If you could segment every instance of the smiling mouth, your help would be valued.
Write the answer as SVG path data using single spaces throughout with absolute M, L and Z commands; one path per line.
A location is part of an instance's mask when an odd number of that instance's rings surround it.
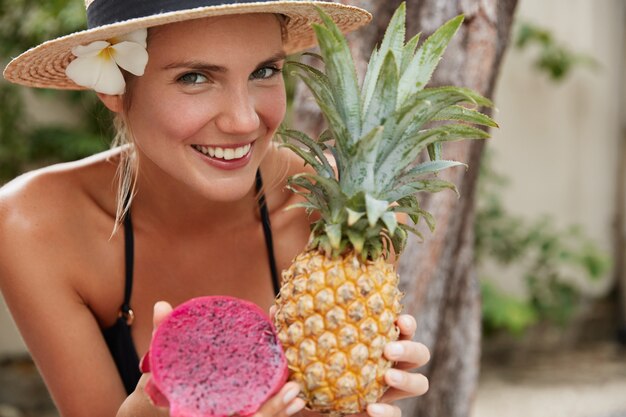
M 203 154 L 210 157 L 227 161 L 233 160 L 240 159 L 248 154 L 251 148 L 251 144 L 246 145 L 234 148 L 226 148 L 209 146 L 195 145 L 191 145 L 194 149 Z

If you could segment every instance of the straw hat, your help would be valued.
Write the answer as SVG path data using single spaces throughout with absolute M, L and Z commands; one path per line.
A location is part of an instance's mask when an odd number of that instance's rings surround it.
M 67 77 L 65 70 L 69 63 L 75 58 L 71 51 L 74 47 L 101 40 L 106 40 L 132 32 L 139 29 L 192 19 L 225 15 L 251 13 L 275 13 L 287 16 L 287 30 L 288 38 L 284 47 L 288 54 L 307 49 L 316 43 L 311 23 L 320 21 L 316 6 L 325 11 L 337 24 L 343 32 L 349 32 L 371 21 L 371 15 L 365 10 L 355 7 L 327 1 L 279 0 L 259 0 L 255 1 L 233 0 L 85 0 L 87 12 L 88 29 L 48 41 L 23 53 L 8 64 L 3 73 L 4 77 L 11 82 L 34 87 L 78 90 L 87 89 L 78 85 Z

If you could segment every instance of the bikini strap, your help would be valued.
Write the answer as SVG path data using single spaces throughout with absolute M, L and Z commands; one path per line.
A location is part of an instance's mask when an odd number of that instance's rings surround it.
M 130 326 L 134 319 L 134 313 L 130 306 L 130 300 L 132 292 L 134 259 L 134 239 L 133 228 L 130 208 L 124 218 L 125 259 L 125 286 L 124 301 L 121 307 L 120 316 L 126 320 L 126 324 Z
M 280 289 L 280 285 L 278 277 L 278 272 L 275 259 L 273 244 L 273 240 L 269 214 L 266 201 L 265 195 L 262 191 L 263 187 L 263 181 L 259 170 L 256 171 L 256 191 L 258 195 L 258 204 L 260 212 L 263 229 L 270 267 L 273 287 L 275 295 L 278 295 Z

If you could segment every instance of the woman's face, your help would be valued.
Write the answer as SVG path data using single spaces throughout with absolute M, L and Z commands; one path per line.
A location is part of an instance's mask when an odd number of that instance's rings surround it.
M 284 61 L 280 23 L 274 15 L 265 14 L 229 16 L 187 21 L 151 29 L 148 40 L 149 61 L 143 76 L 134 78 L 129 85 L 131 93 L 128 123 L 133 133 L 138 151 L 141 175 L 153 184 L 172 184 L 176 187 L 186 186 L 206 197 L 218 201 L 233 201 L 242 197 L 251 189 L 255 173 L 268 150 L 272 137 L 284 116 L 286 104 L 285 90 L 281 71 Z

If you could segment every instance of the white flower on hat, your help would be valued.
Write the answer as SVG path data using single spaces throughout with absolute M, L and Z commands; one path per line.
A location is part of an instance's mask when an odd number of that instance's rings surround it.
M 146 48 L 147 29 L 139 29 L 128 34 L 103 41 L 95 41 L 87 45 L 80 45 L 72 48 L 72 52 L 76 57 L 67 67 L 65 71 L 67 76 L 78 85 L 92 89 L 100 93 L 115 95 L 123 94 L 125 90 L 125 81 L 120 67 L 137 76 L 143 75 L 148 59 Z

